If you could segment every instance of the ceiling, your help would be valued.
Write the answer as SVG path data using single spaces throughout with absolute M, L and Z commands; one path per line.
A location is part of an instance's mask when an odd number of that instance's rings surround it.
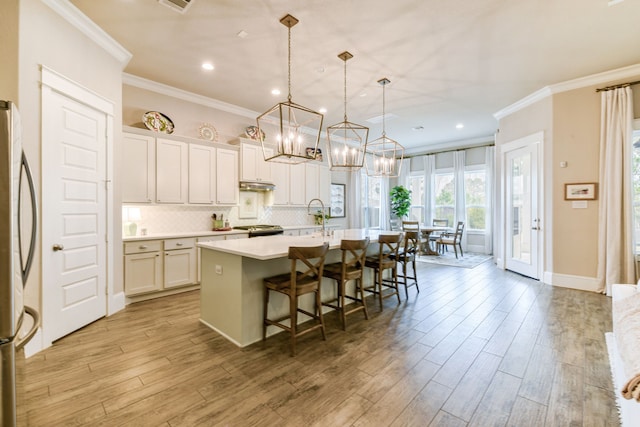
M 497 125 L 493 114 L 543 87 L 640 62 L 640 2 L 636 0 L 446 0 L 298 0 L 192 0 L 184 15 L 154 0 L 70 0 L 76 6 L 133 55 L 124 72 L 251 110 L 259 114 L 287 98 L 287 28 L 278 21 L 289 12 L 301 21 L 291 29 L 291 100 L 312 109 L 326 108 L 324 126 L 340 123 L 344 116 L 344 63 L 337 55 L 346 50 L 355 56 L 347 62 L 347 112 L 349 121 L 370 127 L 370 141 L 381 136 L 382 124 L 368 122 L 383 115 L 382 86 L 376 82 L 385 76 L 392 82 L 385 87 L 386 135 L 404 145 L 408 153 L 444 150 L 492 141 Z M 209 60 L 216 68 L 212 71 L 203 71 L 201 64 Z M 278 97 L 271 94 L 273 87 L 283 91 Z

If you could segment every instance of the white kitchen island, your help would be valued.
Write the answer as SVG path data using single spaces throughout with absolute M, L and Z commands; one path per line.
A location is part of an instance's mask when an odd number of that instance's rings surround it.
M 369 252 L 377 252 L 378 248 L 377 241 L 379 234 L 394 234 L 398 232 L 373 230 L 353 229 L 335 231 L 331 237 L 323 237 L 318 234 L 307 236 L 289 236 L 279 235 L 237 240 L 232 240 L 198 243 L 202 250 L 201 265 L 201 284 L 200 321 L 204 324 L 221 334 L 240 347 L 246 346 L 262 339 L 263 311 L 263 278 L 290 271 L 290 261 L 287 257 L 289 246 L 317 246 L 328 240 L 330 247 L 325 263 L 341 261 L 340 243 L 342 239 L 361 239 L 369 236 L 371 241 Z M 282 295 L 272 295 L 269 304 L 269 314 L 275 316 L 288 312 L 288 299 Z M 322 291 L 323 301 L 334 295 L 335 286 L 326 279 Z M 301 307 L 311 310 L 313 305 L 312 299 L 302 298 Z M 282 332 L 281 328 L 269 328 L 268 334 Z M 307 317 L 300 314 L 300 322 L 307 321 Z

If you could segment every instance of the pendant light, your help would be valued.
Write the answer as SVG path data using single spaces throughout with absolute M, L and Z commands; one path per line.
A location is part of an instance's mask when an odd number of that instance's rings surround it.
M 344 118 L 343 122 L 327 127 L 327 136 L 330 165 L 331 170 L 353 171 L 361 169 L 363 166 L 367 143 L 369 128 L 353 123 L 349 122 L 347 118 L 347 61 L 354 56 L 346 50 L 337 56 L 344 61 Z
M 382 136 L 379 138 L 367 144 L 367 150 L 368 156 L 366 167 L 368 176 L 379 177 L 387 177 L 391 178 L 399 176 L 404 152 L 404 147 L 394 140 L 387 137 L 385 129 L 385 86 L 391 82 L 387 78 L 383 78 L 377 81 L 383 87 L 383 104 L 382 127 Z
M 294 103 L 291 94 L 291 28 L 299 22 L 295 17 L 288 14 L 279 20 L 288 30 L 288 97 L 286 101 L 277 104 L 257 118 L 257 123 L 265 161 L 295 164 L 316 159 L 323 119 L 323 115 L 310 109 Z

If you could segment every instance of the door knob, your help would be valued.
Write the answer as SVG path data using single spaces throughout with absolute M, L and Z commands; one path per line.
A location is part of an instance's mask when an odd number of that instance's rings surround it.
M 64 249 L 64 246 L 61 244 L 54 244 L 52 248 L 54 252 L 55 251 L 60 251 Z

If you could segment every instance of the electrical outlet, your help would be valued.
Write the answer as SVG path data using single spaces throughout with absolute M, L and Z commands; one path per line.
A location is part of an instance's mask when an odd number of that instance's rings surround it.
M 215 265 L 215 273 L 221 275 L 223 274 L 223 269 L 221 265 Z

